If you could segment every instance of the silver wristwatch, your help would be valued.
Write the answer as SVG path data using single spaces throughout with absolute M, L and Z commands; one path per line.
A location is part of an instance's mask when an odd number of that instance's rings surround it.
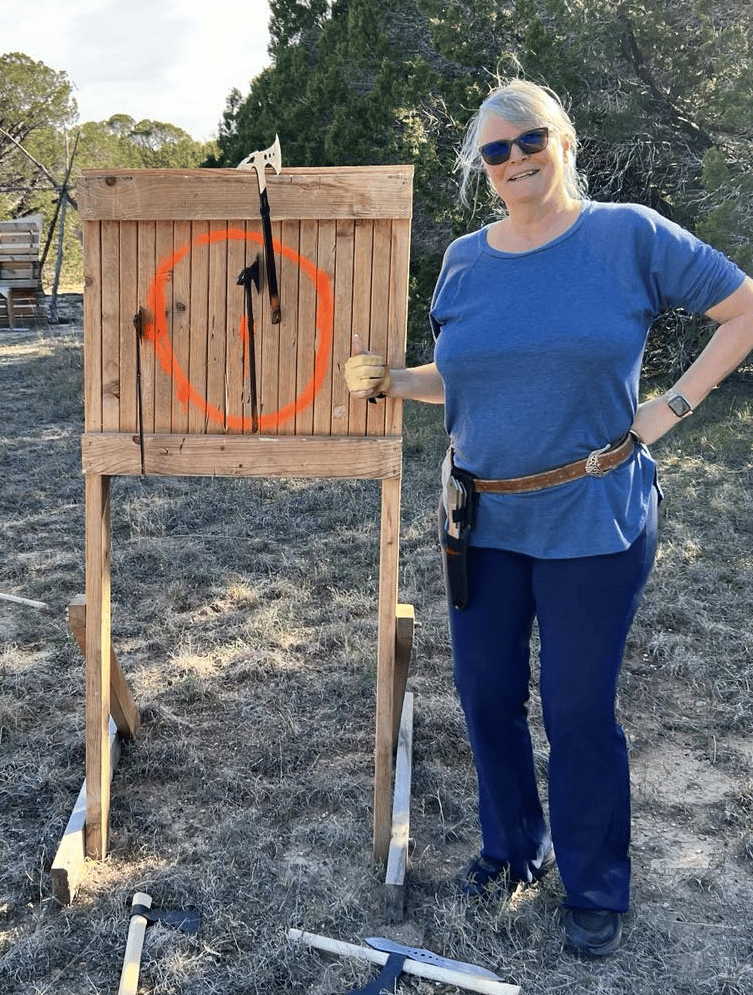
M 679 392 L 674 394 L 667 399 L 667 404 L 671 411 L 675 414 L 677 418 L 681 419 L 693 413 L 693 408 L 685 396 Z

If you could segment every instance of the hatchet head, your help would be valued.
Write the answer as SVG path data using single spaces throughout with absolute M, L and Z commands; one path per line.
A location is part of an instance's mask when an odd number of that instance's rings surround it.
M 260 194 L 266 189 L 266 167 L 270 165 L 278 176 L 281 170 L 281 151 L 279 138 L 276 134 L 275 142 L 268 149 L 254 152 L 241 161 L 236 168 L 240 170 L 256 170 Z
M 244 268 L 239 275 L 235 284 L 250 287 L 252 283 L 256 288 L 258 293 L 260 286 L 260 272 L 259 257 L 257 256 L 251 266 Z

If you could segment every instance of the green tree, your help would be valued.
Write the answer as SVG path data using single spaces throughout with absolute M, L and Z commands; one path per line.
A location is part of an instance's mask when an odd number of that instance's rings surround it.
M 753 228 L 750 191 L 753 127 L 753 22 L 742 18 L 736 0 L 506 0 L 387 0 L 377 5 L 361 0 L 274 0 L 270 27 L 272 64 L 254 80 L 247 98 L 235 90 L 228 99 L 214 165 L 233 166 L 252 150 L 266 147 L 279 132 L 286 165 L 314 165 L 408 161 L 416 166 L 411 291 L 412 335 L 425 340 L 425 313 L 443 247 L 456 234 L 490 219 L 497 207 L 481 181 L 472 215 L 458 206 L 454 161 L 466 122 L 497 79 L 520 75 L 555 88 L 570 112 L 582 141 L 579 160 L 595 200 L 636 201 L 653 207 L 708 238 L 744 266 L 749 265 Z
M 50 181 L 42 165 L 51 173 L 65 167 L 65 131 L 76 121 L 77 107 L 67 74 L 53 70 L 21 53 L 11 52 L 0 56 L 0 210 L 4 216 L 19 216 L 42 208 L 48 210 Z M 18 146 L 22 145 L 33 158 L 25 154 Z
M 708 197 L 701 210 L 697 227 L 699 235 L 737 261 L 740 266 L 749 273 L 753 271 L 753 159 L 748 148 L 747 153 L 736 160 L 730 150 L 710 148 L 703 159 L 702 183 Z
M 405 33 L 405 3 L 397 0 L 374 4 L 366 0 L 272 0 L 270 28 L 272 64 L 253 80 L 249 95 L 243 99 L 237 90 L 230 93 L 219 132 L 219 154 L 211 165 L 234 166 L 251 151 L 268 146 L 279 133 L 286 165 L 337 165 L 393 162 L 406 156 L 404 109 L 411 108 L 420 93 L 416 75 L 420 66 L 411 32 Z M 417 21 L 421 17 L 413 7 Z

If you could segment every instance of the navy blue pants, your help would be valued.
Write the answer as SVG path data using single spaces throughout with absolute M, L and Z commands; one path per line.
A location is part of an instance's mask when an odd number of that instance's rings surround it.
M 479 814 L 485 855 L 510 862 L 513 876 L 529 881 L 531 870 L 553 842 L 568 907 L 627 911 L 629 904 L 630 785 L 625 737 L 615 717 L 616 688 L 627 635 L 654 559 L 657 543 L 657 503 L 654 499 L 646 528 L 628 550 L 613 554 L 571 559 L 541 560 L 503 550 L 469 548 L 469 603 L 461 612 L 450 605 L 450 624 L 455 664 L 455 681 L 465 717 L 479 783 Z M 535 617 L 540 631 L 540 687 L 544 725 L 549 743 L 549 830 L 538 794 L 527 714 L 530 674 L 530 641 Z

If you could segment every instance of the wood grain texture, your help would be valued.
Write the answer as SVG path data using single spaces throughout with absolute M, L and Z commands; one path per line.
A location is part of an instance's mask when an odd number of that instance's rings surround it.
M 148 434 L 143 438 L 146 474 L 188 476 L 278 476 L 355 479 L 380 479 L 400 477 L 402 441 L 400 437 L 376 437 L 372 439 L 359 439 L 351 437 L 283 437 L 222 435 L 214 436 Z M 85 474 L 136 475 L 141 472 L 139 435 L 91 433 L 82 438 L 82 466 Z
M 213 220 L 257 217 L 259 212 L 258 184 L 255 172 L 226 169 L 198 170 L 111 170 L 92 169 L 84 171 L 76 186 L 80 216 L 84 221 L 105 220 Z M 284 168 L 279 176 L 267 172 L 267 191 L 273 220 L 297 220 L 331 218 L 411 218 L 413 166 L 373 166 L 368 167 Z

